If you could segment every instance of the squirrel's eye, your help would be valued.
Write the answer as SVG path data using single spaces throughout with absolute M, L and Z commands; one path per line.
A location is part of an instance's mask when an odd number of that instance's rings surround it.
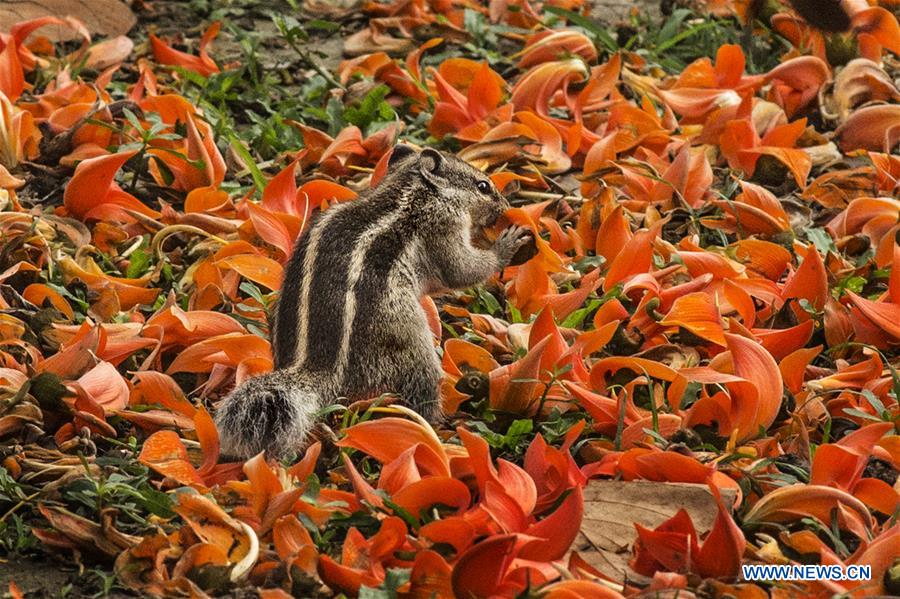
M 481 180 L 477 182 L 476 186 L 479 192 L 486 194 L 490 192 L 491 186 L 489 182 L 485 180 Z

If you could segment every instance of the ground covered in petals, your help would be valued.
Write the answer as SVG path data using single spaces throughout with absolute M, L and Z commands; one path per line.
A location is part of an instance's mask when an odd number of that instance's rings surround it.
M 59 15 L 0 25 L 0 245 L 0 571 L 11 596 L 312 597 L 812 597 L 900 595 L 900 405 L 900 244 L 900 30 L 896 0 L 844 1 L 851 23 L 848 32 L 822 33 L 775 0 L 751 16 L 746 1 L 662 2 L 662 12 L 603 22 L 603 10 L 580 0 L 453 0 L 226 2 L 134 1 L 137 25 L 123 36 L 97 34 L 81 20 Z M 379 183 L 396 142 L 450 150 L 487 172 L 513 203 L 507 220 L 534 231 L 536 255 L 476 288 L 423 299 L 442 361 L 444 422 L 437 427 L 384 398 L 324 410 L 314 443 L 284 462 L 223 457 L 211 415 L 235 383 L 273 368 L 266 315 L 278 296 L 285 263 L 311 215 Z M 657 526 L 636 525 L 618 542 L 628 566 L 609 568 L 579 541 L 593 486 L 610 479 L 693 486 L 710 497 L 709 526 L 663 500 L 656 507 L 668 518 Z M 869 565 L 870 580 L 750 582 L 741 577 L 742 564 Z

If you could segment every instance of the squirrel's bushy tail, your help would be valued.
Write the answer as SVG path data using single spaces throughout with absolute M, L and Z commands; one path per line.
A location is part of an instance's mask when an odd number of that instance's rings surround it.
M 314 389 L 318 388 L 301 373 L 293 370 L 279 370 L 249 379 L 234 389 L 223 401 L 216 413 L 215 420 L 219 433 L 222 454 L 236 457 L 249 458 L 266 449 L 271 456 L 277 457 L 302 450 L 307 435 L 314 425 L 316 412 L 323 407 L 323 399 Z

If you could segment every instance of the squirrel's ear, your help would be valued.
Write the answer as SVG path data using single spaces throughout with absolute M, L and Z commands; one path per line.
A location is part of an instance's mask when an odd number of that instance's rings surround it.
M 391 167 L 395 166 L 406 158 L 415 154 L 416 152 L 411 146 L 403 144 L 398 144 L 393 149 L 390 156 L 388 166 Z
M 419 161 L 422 174 L 427 177 L 431 177 L 442 174 L 443 166 L 444 159 L 439 151 L 432 148 L 426 148 L 421 151 Z

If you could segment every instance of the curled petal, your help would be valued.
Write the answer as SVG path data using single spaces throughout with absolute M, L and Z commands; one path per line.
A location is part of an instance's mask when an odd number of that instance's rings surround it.
M 217 21 L 206 30 L 199 45 L 199 56 L 197 56 L 176 50 L 153 34 L 150 35 L 150 42 L 156 60 L 161 64 L 181 67 L 206 77 L 221 70 L 209 55 L 207 51 L 207 46 L 219 33 L 221 23 Z
M 807 516 L 814 517 L 827 524 L 831 523 L 832 513 L 839 506 L 845 507 L 857 523 L 863 526 L 863 530 L 871 530 L 875 522 L 865 505 L 850 494 L 837 488 L 818 485 L 796 484 L 779 488 L 763 496 L 750 510 L 744 518 L 744 522 L 791 522 Z
M 570 82 L 583 80 L 587 78 L 589 74 L 587 66 L 579 57 L 565 60 L 544 63 L 534 67 L 522 76 L 512 90 L 511 100 L 517 110 L 533 109 L 539 114 L 547 116 L 551 99 L 557 91 L 565 90 Z
M 888 153 L 900 142 L 900 104 L 882 104 L 863 107 L 853 112 L 847 120 L 836 130 L 835 134 L 839 139 L 839 147 L 846 152 L 858 149 L 865 149 Z
M 519 59 L 518 67 L 522 69 L 528 68 L 541 63 L 556 60 L 573 55 L 578 55 L 587 61 L 592 62 L 597 59 L 597 52 L 594 43 L 584 34 L 578 31 L 567 29 L 548 31 L 541 32 L 530 37 L 524 49 L 516 55 Z

